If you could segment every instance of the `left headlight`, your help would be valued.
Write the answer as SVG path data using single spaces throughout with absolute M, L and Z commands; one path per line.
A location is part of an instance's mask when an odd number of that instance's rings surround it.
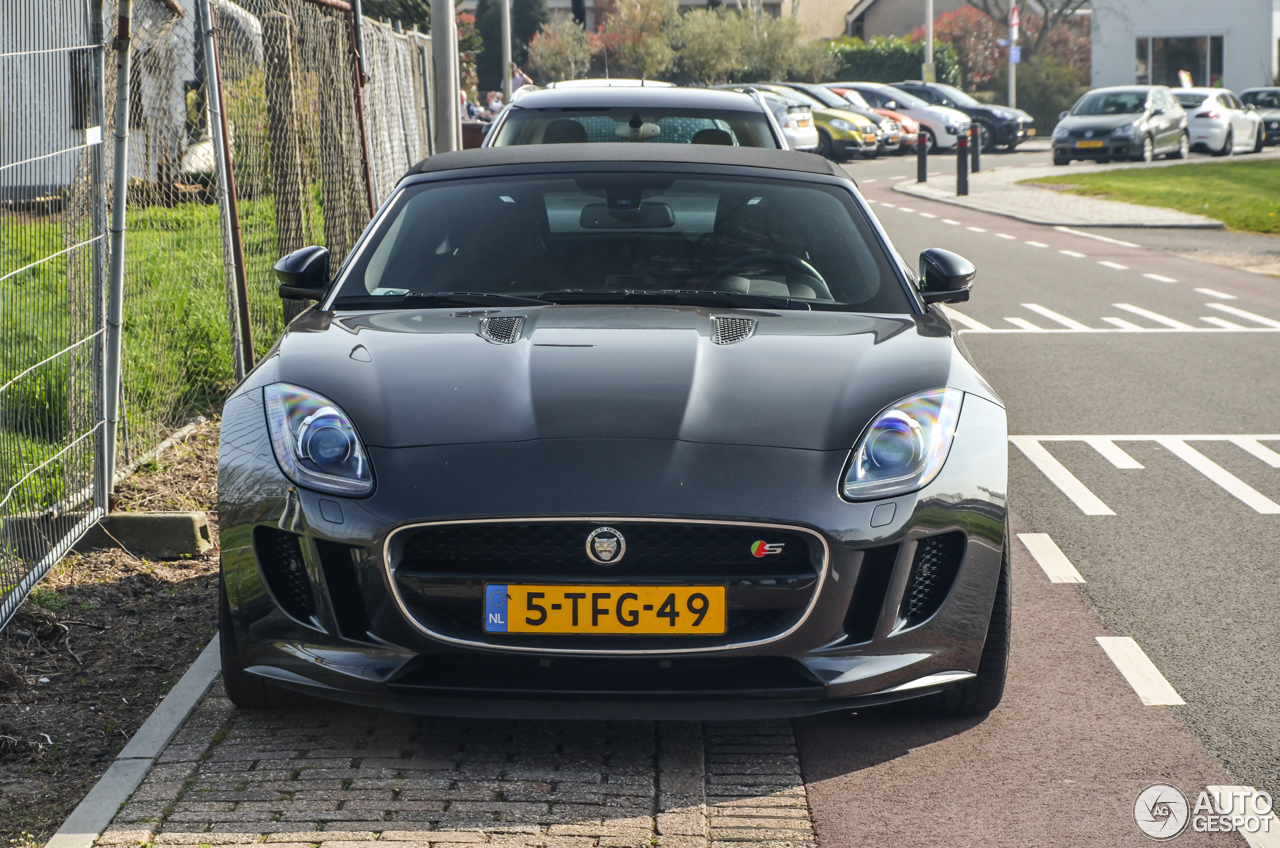
M 867 429 L 853 450 L 842 488 L 845 498 L 857 500 L 896 496 L 922 488 L 934 479 L 945 463 L 953 440 L 961 409 L 964 393 L 958 389 L 946 388 L 922 393 L 901 400 L 879 414 Z
M 373 479 L 365 450 L 348 416 L 326 397 L 286 382 L 265 386 L 264 393 L 268 425 L 275 455 L 286 476 L 293 482 L 306 487 L 335 494 L 353 496 L 365 495 L 372 491 Z
M 1112 132 L 1112 135 L 1119 137 L 1131 137 L 1138 133 L 1138 124 L 1130 124 L 1115 128 Z

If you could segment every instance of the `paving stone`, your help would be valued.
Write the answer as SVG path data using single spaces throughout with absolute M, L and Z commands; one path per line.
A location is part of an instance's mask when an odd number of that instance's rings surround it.
M 722 828 L 712 827 L 710 833 L 712 841 L 762 841 L 771 840 L 794 841 L 805 841 L 812 842 L 813 838 L 811 833 L 797 831 L 788 829 L 744 828 Z

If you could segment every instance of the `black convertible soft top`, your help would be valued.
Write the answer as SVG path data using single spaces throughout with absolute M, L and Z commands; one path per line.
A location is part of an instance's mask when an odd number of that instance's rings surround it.
M 437 154 L 416 164 L 405 176 L 454 170 L 498 166 L 576 163 L 667 163 L 744 166 L 851 178 L 847 173 L 821 156 L 805 152 L 712 145 L 678 144 L 585 144 L 526 145 L 466 150 Z

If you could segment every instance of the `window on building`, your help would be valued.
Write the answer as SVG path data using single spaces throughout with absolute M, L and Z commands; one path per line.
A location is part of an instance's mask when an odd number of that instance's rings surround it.
M 1136 42 L 1135 83 L 1150 84 L 1182 87 L 1180 72 L 1185 71 L 1191 78 L 1192 86 L 1216 86 L 1222 81 L 1224 38 L 1219 36 L 1167 37 L 1153 36 L 1138 38 Z

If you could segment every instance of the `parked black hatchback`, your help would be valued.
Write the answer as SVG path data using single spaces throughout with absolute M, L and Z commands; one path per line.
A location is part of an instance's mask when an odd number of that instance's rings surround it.
M 914 698 L 935 713 L 987 712 L 1001 700 L 1011 620 L 1006 528 L 1007 438 L 1003 403 L 960 350 L 940 303 L 967 300 L 974 267 L 948 251 L 925 250 L 918 274 L 902 262 L 847 174 L 821 158 L 780 151 L 697 145 L 560 144 L 463 151 L 432 156 L 403 179 L 331 281 L 324 248 L 305 248 L 277 265 L 284 295 L 316 300 L 224 404 L 219 470 L 221 656 L 227 695 L 240 707 L 285 706 L 322 698 L 427 714 L 601 718 L 792 716 Z
M 981 128 L 983 150 L 987 151 L 1003 145 L 1010 153 L 1022 142 L 1035 135 L 1034 118 L 1023 110 L 1002 106 L 984 104 L 951 85 L 918 81 L 904 81 L 892 85 L 933 104 L 958 110 L 968 115 L 973 123 Z

